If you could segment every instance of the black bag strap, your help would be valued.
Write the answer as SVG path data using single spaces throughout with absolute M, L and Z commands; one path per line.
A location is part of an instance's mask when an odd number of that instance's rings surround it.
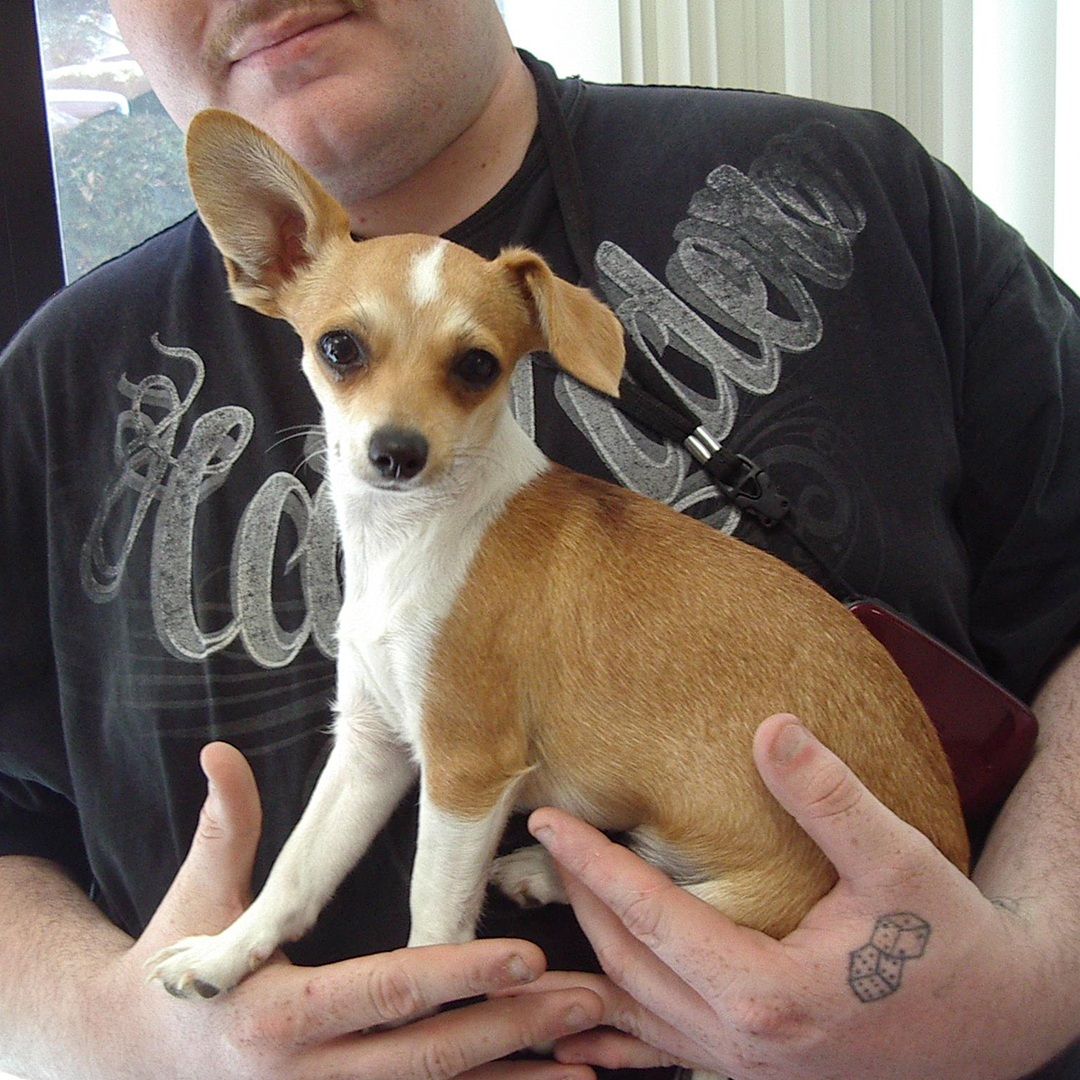
M 790 509 L 789 501 L 775 489 L 766 471 L 744 455 L 734 453 L 721 444 L 679 398 L 671 390 L 652 363 L 627 339 L 627 367 L 636 382 L 624 377 L 618 397 L 610 399 L 619 409 L 644 426 L 671 441 L 682 443 L 709 475 L 713 483 L 729 501 L 754 516 L 763 527 L 771 528 L 786 517 Z M 677 351 L 669 346 L 659 360 L 662 367 Z
M 637 423 L 668 440 L 682 444 L 706 471 L 715 487 L 739 509 L 751 515 L 764 529 L 780 524 L 824 572 L 838 598 L 846 602 L 859 595 L 804 537 L 792 517 L 790 501 L 776 489 L 766 470 L 745 455 L 734 452 L 715 438 L 662 377 L 656 363 L 646 356 L 626 334 L 626 368 L 617 397 L 610 398 L 612 404 Z M 582 281 L 599 295 L 593 260 L 594 247 L 583 181 L 551 70 L 523 50 L 521 55 L 536 82 L 539 128 L 551 170 L 557 199 L 570 247 Z M 681 355 L 670 344 L 658 360 L 660 368 L 668 367 L 671 358 Z

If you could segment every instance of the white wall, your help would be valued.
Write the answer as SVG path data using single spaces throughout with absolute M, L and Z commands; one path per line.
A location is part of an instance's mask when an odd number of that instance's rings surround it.
M 1044 211 L 1055 204 L 1055 123 L 1057 0 L 976 0 L 974 21 L 973 82 L 975 108 L 973 115 L 973 189 L 1021 232 L 1044 260 L 1053 263 L 1055 242 L 1054 219 Z
M 578 75 L 592 81 L 617 83 L 623 80 L 619 24 L 619 0 L 503 0 L 502 9 L 511 37 L 517 45 L 554 64 L 560 76 Z
M 1060 276 L 1080 292 L 1080 189 L 1080 68 L 1080 0 L 1059 0 L 1058 9 L 1056 78 L 1057 82 L 1057 97 L 1055 155 L 1055 180 L 1053 265 Z

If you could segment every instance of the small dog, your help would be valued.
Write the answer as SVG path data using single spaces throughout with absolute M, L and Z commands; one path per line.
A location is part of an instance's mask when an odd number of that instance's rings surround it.
M 624 354 L 617 317 L 586 291 L 556 278 L 539 255 L 511 248 L 491 262 L 442 239 L 413 235 L 354 241 L 344 209 L 263 133 L 230 113 L 210 109 L 194 119 L 187 140 L 189 174 L 198 209 L 224 257 L 235 300 L 292 324 L 304 342 L 302 366 L 324 411 L 330 484 L 342 534 L 345 588 L 339 627 L 338 700 L 333 749 L 304 813 L 251 907 L 219 936 L 188 938 L 151 959 L 152 975 L 180 997 L 211 997 L 231 987 L 285 942 L 303 935 L 420 773 L 419 829 L 411 889 L 411 945 L 469 941 L 474 934 L 498 842 L 511 812 L 554 804 L 604 829 L 627 833 L 635 850 L 730 918 L 780 938 L 835 882 L 834 869 L 760 781 L 750 753 L 754 730 L 769 714 L 790 710 L 849 764 L 876 795 L 927 836 L 966 873 L 969 848 L 952 774 L 935 732 L 907 681 L 871 635 L 823 590 L 773 557 L 629 491 L 551 464 L 516 424 L 507 406 L 510 372 L 525 353 L 546 348 L 565 371 L 596 390 L 617 395 Z M 540 848 L 527 848 L 496 863 L 493 877 L 522 903 L 560 899 L 557 876 Z

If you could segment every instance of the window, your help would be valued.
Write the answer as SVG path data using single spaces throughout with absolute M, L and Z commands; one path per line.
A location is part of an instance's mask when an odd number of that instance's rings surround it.
M 66 280 L 72 280 L 187 215 L 193 208 L 184 170 L 181 134 L 163 109 L 143 73 L 122 42 L 106 0 L 36 0 L 47 118 L 52 150 Z

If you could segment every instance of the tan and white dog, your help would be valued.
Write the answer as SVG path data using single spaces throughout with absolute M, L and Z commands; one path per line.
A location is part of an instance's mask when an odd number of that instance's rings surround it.
M 967 871 L 968 847 L 955 786 L 938 738 L 910 686 L 881 647 L 842 606 L 805 578 L 769 555 L 631 492 L 567 471 L 546 459 L 509 414 L 508 383 L 515 364 L 530 350 L 546 349 L 574 378 L 616 395 L 624 356 L 619 321 L 588 292 L 555 278 L 540 256 L 514 248 L 489 261 L 442 239 L 412 235 L 354 241 L 343 209 L 263 133 L 232 114 L 208 110 L 194 119 L 187 138 L 190 179 L 199 211 L 222 252 L 236 301 L 289 321 L 303 339 L 303 368 L 324 411 L 331 487 L 342 533 L 345 591 L 339 626 L 338 703 L 332 751 L 307 807 L 253 905 L 219 936 L 186 939 L 152 959 L 152 974 L 178 995 L 210 997 L 228 989 L 288 940 L 302 936 L 420 773 L 419 830 L 411 890 L 411 945 L 472 940 L 500 835 L 512 810 L 560 806 L 602 828 L 627 832 L 634 849 L 731 918 L 776 936 L 787 934 L 836 879 L 825 857 L 764 789 L 750 754 L 756 725 L 773 712 L 792 711 L 851 766 L 874 793 Z M 559 898 L 558 879 L 539 848 L 500 859 L 494 877 L 521 902 Z

